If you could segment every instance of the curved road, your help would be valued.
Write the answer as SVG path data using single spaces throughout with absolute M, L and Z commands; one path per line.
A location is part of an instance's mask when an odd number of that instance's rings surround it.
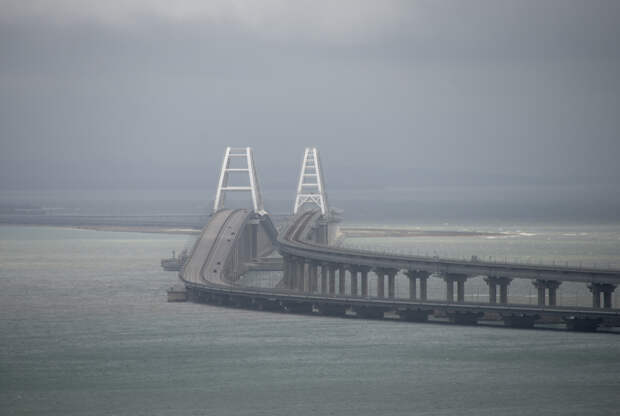
M 236 210 L 222 210 L 215 213 L 201 234 L 195 244 L 190 257 L 181 274 L 183 280 L 187 282 L 200 285 L 201 284 L 230 285 L 223 275 L 223 266 L 234 245 L 236 239 L 247 219 L 249 211 L 244 209 Z

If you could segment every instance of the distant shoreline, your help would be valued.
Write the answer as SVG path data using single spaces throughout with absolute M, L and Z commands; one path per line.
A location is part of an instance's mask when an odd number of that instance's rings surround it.
M 505 236 L 505 233 L 469 231 L 443 230 L 419 230 L 388 228 L 366 227 L 340 227 L 338 231 L 345 238 L 377 238 L 388 237 L 392 238 L 405 237 L 476 237 Z M 0 225 L 9 226 L 21 226 L 50 227 L 110 232 L 128 232 L 149 233 L 179 235 L 197 235 L 202 231 L 198 228 L 166 226 L 160 225 L 153 226 L 137 225 L 101 225 L 55 224 L 32 223 L 16 222 L 1 222 Z
M 368 238 L 391 237 L 482 237 L 491 237 L 504 236 L 507 234 L 492 232 L 466 231 L 446 230 L 420 230 L 367 227 L 341 227 L 339 230 L 342 235 L 347 238 Z
M 175 227 L 157 226 L 109 225 L 81 225 L 59 224 L 47 224 L 35 223 L 31 224 L 27 223 L 11 223 L 5 222 L 0 224 L 0 226 L 17 226 L 40 227 L 48 227 L 85 230 L 112 232 L 126 232 L 149 233 L 163 234 L 180 235 L 198 235 L 202 230 L 191 228 L 183 228 Z

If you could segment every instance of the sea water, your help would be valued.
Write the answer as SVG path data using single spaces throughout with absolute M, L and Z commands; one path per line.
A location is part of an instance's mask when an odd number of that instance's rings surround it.
M 175 273 L 161 271 L 159 259 L 191 243 L 190 236 L 96 231 L 45 227 L 0 226 L 0 415 L 313 415 L 611 415 L 620 412 L 620 338 L 613 334 L 491 328 L 314 317 L 223 308 L 200 304 L 166 302 L 165 289 L 176 282 Z

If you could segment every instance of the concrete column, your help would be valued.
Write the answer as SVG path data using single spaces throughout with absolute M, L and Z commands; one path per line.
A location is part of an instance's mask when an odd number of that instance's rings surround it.
M 329 272 L 329 294 L 334 296 L 335 292 L 335 274 L 336 270 L 335 266 L 336 265 L 330 264 L 328 268 Z
M 397 271 L 395 270 L 390 270 L 387 272 L 388 280 L 388 298 L 392 299 L 395 298 L 395 278 Z
M 382 298 L 384 298 L 384 292 L 385 280 L 384 282 L 385 272 L 382 270 L 378 270 L 375 272 L 377 275 L 377 297 Z
M 304 292 L 307 293 L 311 292 L 311 269 L 310 264 L 309 262 L 305 262 L 304 267 Z
M 362 268 L 360 269 L 361 275 L 361 295 L 365 297 L 368 296 L 368 268 Z
M 493 304 L 497 303 L 497 287 L 499 284 L 499 304 L 508 304 L 508 287 L 512 279 L 507 277 L 487 276 L 485 279 L 489 286 L 489 303 Z
M 444 279 L 446 283 L 446 298 L 447 302 L 454 302 L 454 282 L 458 283 L 457 284 L 457 302 L 464 302 L 464 286 L 467 276 L 463 274 L 452 273 L 448 273 L 444 275 Z
M 536 280 L 532 282 L 535 287 L 537 290 L 537 302 L 538 306 L 544 306 L 546 302 L 545 301 L 545 292 L 546 284 L 544 280 Z
M 445 279 L 446 285 L 446 301 L 450 303 L 454 301 L 454 281 L 451 279 Z
M 309 291 L 310 293 L 314 293 L 317 291 L 318 287 L 318 267 L 317 263 L 311 262 L 309 264 Z
M 293 265 L 292 260 L 290 256 L 284 256 L 284 286 L 289 289 L 292 288 L 293 282 Z
M 592 293 L 593 297 L 593 308 L 600 308 L 602 307 L 608 309 L 612 307 L 612 295 L 617 285 L 602 283 L 591 283 L 588 287 Z M 601 303 L 601 294 L 603 299 L 602 305 Z
M 257 220 L 253 220 L 247 225 L 249 226 L 250 238 L 250 257 L 253 259 L 257 257 L 258 241 L 258 229 L 259 223 Z
M 500 304 L 507 304 L 508 302 L 508 287 L 510 283 L 508 282 L 501 282 L 500 285 Z
M 414 272 L 409 271 L 406 273 L 409 280 L 409 299 L 414 301 L 417 297 L 416 288 L 417 276 L 418 275 Z
M 327 294 L 328 292 L 328 283 L 327 285 L 328 277 L 328 268 L 329 268 L 327 264 L 322 264 L 321 267 L 321 293 L 323 294 Z
M 350 284 L 351 290 L 351 295 L 353 296 L 357 296 L 358 294 L 358 270 L 355 268 L 351 268 L 350 271 L 350 276 L 351 286 Z
M 561 282 L 557 281 L 547 281 L 548 294 L 548 298 L 549 306 L 556 306 L 557 304 L 557 288 L 560 286 Z
M 610 291 L 604 291 L 603 294 L 603 306 L 605 309 L 609 309 L 612 308 L 612 292 Z
M 597 309 L 601 307 L 601 296 L 600 286 L 595 284 L 591 284 L 593 285 L 589 285 L 589 288 L 592 293 L 593 297 L 592 298 L 593 302 L 592 303 L 592 307 Z
M 297 289 L 300 293 L 304 291 L 305 269 L 305 263 L 303 259 L 298 259 L 297 263 L 297 267 L 296 278 Z
M 465 284 L 465 280 L 463 279 L 459 279 L 455 282 L 457 282 L 457 302 L 461 303 L 464 302 Z
M 340 265 L 339 270 L 339 294 L 341 295 L 345 295 L 345 288 L 346 268 L 344 265 Z
M 427 274 L 419 276 L 420 282 L 420 300 L 425 301 L 427 300 L 427 280 L 429 276 L 428 272 Z
M 485 280 L 487 281 L 489 288 L 489 303 L 494 304 L 498 303 L 497 302 L 497 285 L 495 279 L 487 277 Z

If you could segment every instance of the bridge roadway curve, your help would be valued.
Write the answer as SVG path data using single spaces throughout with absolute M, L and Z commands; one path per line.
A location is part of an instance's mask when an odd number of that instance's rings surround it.
M 247 210 L 221 210 L 214 214 L 196 242 L 188 262 L 179 275 L 187 288 L 189 299 L 225 305 L 271 310 L 313 313 L 315 309 L 326 315 L 344 315 L 346 310 L 355 311 L 358 317 L 383 317 L 383 312 L 393 311 L 405 317 L 407 311 L 430 313 L 437 310 L 449 314 L 476 314 L 480 316 L 486 312 L 496 313 L 502 316 L 555 316 L 559 318 L 573 318 L 591 320 L 598 322 L 594 328 L 601 322 L 616 323 L 620 320 L 620 312 L 616 310 L 609 310 L 571 307 L 491 304 L 485 303 L 454 303 L 443 301 L 425 301 L 389 298 L 379 298 L 311 293 L 301 293 L 286 289 L 243 287 L 227 279 L 222 268 L 233 246 L 237 241 L 243 228 L 253 214 Z M 329 248 L 301 241 L 301 236 L 308 231 L 317 217 L 315 213 L 305 213 L 295 218 L 278 238 L 278 249 L 285 254 L 317 256 L 312 253 L 321 253 L 319 258 L 335 259 L 328 253 L 334 250 L 341 256 L 347 254 L 349 250 Z M 356 252 L 356 256 L 373 256 L 372 254 Z M 380 311 L 379 316 L 372 313 L 366 315 L 364 311 Z
M 237 210 L 221 210 L 214 214 L 196 242 L 189 259 L 181 274 L 185 283 L 197 285 L 210 285 L 227 286 L 231 284 L 225 279 L 223 267 L 238 237 L 249 216 L 249 210 Z
M 340 264 L 402 270 L 423 270 L 433 273 L 462 274 L 470 276 L 482 275 L 487 276 L 504 276 L 512 278 L 539 279 L 596 283 L 620 284 L 620 270 L 612 270 L 558 266 L 522 264 L 512 263 L 442 259 L 437 257 L 396 255 L 322 245 L 302 240 L 302 236 L 310 232 L 309 228 L 317 221 L 321 213 L 315 212 L 302 213 L 288 229 L 286 234 L 281 235 L 278 242 L 280 252 L 321 262 L 329 262 Z

